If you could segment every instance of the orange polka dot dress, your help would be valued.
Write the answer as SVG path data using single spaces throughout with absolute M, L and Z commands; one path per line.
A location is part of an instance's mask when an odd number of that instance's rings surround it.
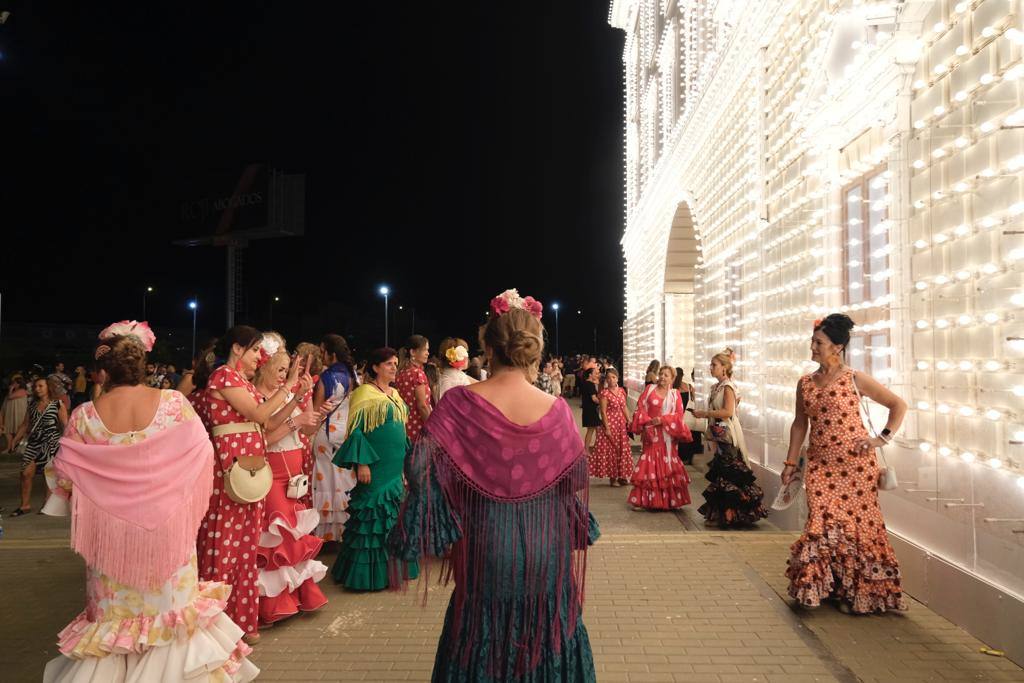
M 197 542 L 200 579 L 207 581 L 221 581 L 232 587 L 225 611 L 247 634 L 257 634 L 259 611 L 258 571 L 256 550 L 262 528 L 264 501 L 241 505 L 229 499 L 223 484 L 224 473 L 239 455 L 261 455 L 266 452 L 262 433 L 252 432 L 212 437 L 215 451 L 214 486 L 207 514 L 200 527 Z M 218 425 L 248 421 L 224 400 L 213 396 L 212 391 L 239 386 L 247 390 L 255 402 L 260 403 L 260 398 L 254 386 L 232 368 L 221 366 L 211 375 L 206 388 L 193 403 L 208 428 Z
M 860 415 L 853 371 L 847 371 L 823 388 L 816 387 L 810 374 L 800 379 L 804 411 L 809 417 L 810 437 L 805 466 L 805 486 L 809 515 L 803 534 L 792 546 L 786 574 L 790 581 L 788 594 L 805 606 L 817 606 L 824 600 L 836 600 L 847 604 L 854 613 L 882 612 L 890 609 L 907 610 L 897 560 L 888 539 L 877 495 L 878 468 L 875 450 L 863 451 L 856 444 L 869 436 Z

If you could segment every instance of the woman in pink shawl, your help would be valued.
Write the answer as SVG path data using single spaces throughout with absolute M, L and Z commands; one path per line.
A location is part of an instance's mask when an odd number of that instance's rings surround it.
M 46 664 L 44 682 L 115 681 L 142 683 L 152 681 L 250 681 L 260 672 L 246 657 L 251 650 L 243 641 L 243 631 L 223 612 L 231 588 L 221 583 L 198 581 L 195 537 L 212 489 L 213 449 L 205 430 L 186 398 L 176 391 L 150 388 L 140 384 L 154 336 L 145 323 L 123 322 L 103 330 L 96 352 L 97 364 L 107 377 L 102 395 L 94 402 L 84 403 L 73 411 L 54 464 L 58 485 L 43 511 L 48 514 L 66 514 L 69 497 L 73 519 L 71 543 L 87 564 L 86 609 L 57 635 L 61 655 Z
M 684 410 L 680 393 L 671 387 L 675 376 L 675 369 L 668 364 L 659 370 L 657 383 L 646 386 L 638 401 L 632 424 L 632 431 L 642 435 L 642 454 L 632 474 L 631 481 L 633 488 L 629 494 L 628 499 L 634 510 L 670 510 L 690 504 L 691 500 L 688 489 L 690 479 L 677 453 L 676 442 L 692 442 L 692 434 L 684 422 Z
M 443 558 L 442 579 L 454 579 L 455 586 L 438 647 L 432 681 L 595 681 L 594 665 L 587 632 L 582 620 L 586 550 L 600 534 L 587 506 L 588 480 L 586 454 L 569 405 L 531 385 L 543 350 L 540 303 L 510 290 L 491 301 L 491 315 L 479 334 L 493 373 L 485 382 L 449 389 L 427 422 L 405 465 L 410 491 L 388 543 L 395 572 L 425 554 Z

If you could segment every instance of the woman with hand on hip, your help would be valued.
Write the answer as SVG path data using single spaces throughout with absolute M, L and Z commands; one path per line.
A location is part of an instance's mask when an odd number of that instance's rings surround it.
M 797 385 L 795 417 L 790 430 L 790 445 L 781 481 L 788 483 L 796 471 L 805 437 L 810 434 L 806 457 L 805 489 L 809 513 L 803 534 L 792 546 L 788 565 L 789 595 L 805 607 L 815 607 L 825 600 L 834 600 L 841 611 L 857 613 L 883 612 L 889 609 L 905 610 L 908 606 L 902 591 L 899 565 L 887 536 L 877 493 L 879 473 L 875 449 L 887 445 L 901 424 L 907 409 L 905 402 L 867 374 L 850 369 L 843 360 L 854 323 L 847 315 L 834 314 L 815 322 L 811 345 L 811 359 L 820 365 L 817 371 L 801 378 Z M 886 427 L 876 436 L 869 435 L 861 419 L 861 394 L 888 408 Z
M 423 368 L 429 358 L 430 345 L 428 339 L 420 335 L 411 335 L 400 351 L 398 373 L 394 381 L 395 385 L 409 409 L 409 414 L 406 428 L 410 443 L 415 443 L 423 426 L 432 411 L 431 388 Z
M 620 385 L 617 369 L 611 368 L 606 372 L 604 386 L 598 396 L 602 426 L 598 431 L 594 448 L 589 458 L 590 477 L 608 477 L 610 486 L 617 487 L 626 484 L 633 471 L 634 465 L 627 428 L 629 424 L 625 390 Z
M 34 478 L 38 467 L 46 467 L 57 452 L 61 436 L 68 421 L 68 413 L 64 403 L 58 399 L 59 382 L 53 375 L 49 377 L 36 379 L 33 385 L 35 397 L 29 404 L 23 420 L 11 442 L 11 450 L 15 449 L 23 438 L 27 441 L 21 459 L 22 463 L 20 496 L 20 506 L 11 514 L 12 518 L 31 512 L 31 493 Z

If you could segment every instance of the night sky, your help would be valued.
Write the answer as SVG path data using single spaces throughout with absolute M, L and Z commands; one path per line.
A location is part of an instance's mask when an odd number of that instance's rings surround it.
M 200 302 L 199 327 L 212 334 L 223 329 L 224 251 L 213 247 L 177 248 L 172 240 L 194 236 L 180 223 L 180 207 L 213 177 L 236 177 L 247 163 L 266 162 L 285 172 L 306 174 L 306 236 L 255 243 L 246 253 L 247 322 L 266 327 L 271 297 L 280 296 L 272 322 L 295 341 L 331 331 L 352 335 L 363 350 L 382 341 L 383 302 L 375 292 L 382 282 L 392 286 L 392 306 L 416 307 L 418 331 L 471 337 L 492 295 L 513 286 L 546 302 L 561 301 L 561 348 L 591 350 L 596 326 L 602 351 L 616 350 L 623 309 L 620 237 L 623 226 L 621 33 L 606 25 L 607 3 L 593 0 L 523 3 L 274 3 L 274 9 L 248 4 L 55 3 L 0 0 L 13 14 L 0 31 L 0 69 L 3 322 L 100 323 L 141 316 L 142 290 L 154 285 L 147 315 L 157 331 L 192 323 L 185 302 L 194 295 Z M 391 342 L 407 336 L 412 321 L 393 309 Z

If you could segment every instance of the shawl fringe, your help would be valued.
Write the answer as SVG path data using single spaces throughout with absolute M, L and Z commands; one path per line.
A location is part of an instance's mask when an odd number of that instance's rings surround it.
M 404 425 L 408 418 L 408 409 L 396 391 L 393 397 L 389 398 L 377 389 L 368 385 L 362 385 L 351 394 L 347 432 L 351 433 L 354 427 L 361 427 L 365 434 L 373 431 L 391 419 L 399 421 Z

